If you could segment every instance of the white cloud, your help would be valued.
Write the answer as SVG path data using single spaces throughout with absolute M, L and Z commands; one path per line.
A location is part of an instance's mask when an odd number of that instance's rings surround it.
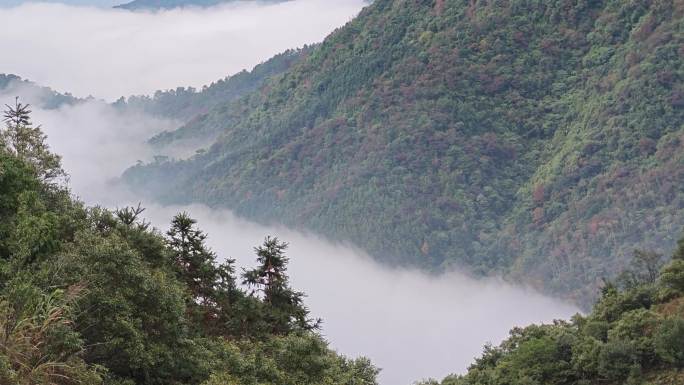
M 89 7 L 77 7 L 60 4 L 27 4 L 12 8 L 0 8 L 0 72 L 13 73 L 61 91 L 68 91 L 80 96 L 92 95 L 110 100 L 133 94 L 148 94 L 156 90 L 187 86 L 198 87 L 255 65 L 284 50 L 322 41 L 326 35 L 352 18 L 365 5 L 363 0 L 298 0 L 279 4 L 261 5 L 250 3 L 239 3 L 205 9 L 177 9 L 152 13 Z
M 352 356 L 366 355 L 383 370 L 380 377 L 382 385 L 406 385 L 426 377 L 441 377 L 454 372 L 462 373 L 482 351 L 485 342 L 499 343 L 513 326 L 551 321 L 555 318 L 567 318 L 578 311 L 574 307 L 527 290 L 507 284 L 495 279 L 476 280 L 456 271 L 434 277 L 415 270 L 391 270 L 373 261 L 364 253 L 348 245 L 334 244 L 311 234 L 304 234 L 279 227 L 265 227 L 235 217 L 228 210 L 214 210 L 201 205 L 174 207 L 161 207 L 151 204 L 145 214 L 165 231 L 173 214 L 185 210 L 199 221 L 199 226 L 209 234 L 208 242 L 220 256 L 235 258 L 239 266 L 248 267 L 255 263 L 251 249 L 262 242 L 265 235 L 273 235 L 291 243 L 288 255 L 292 258 L 289 269 L 294 287 L 309 294 L 306 300 L 314 316 L 324 318 L 323 333 L 339 352 Z

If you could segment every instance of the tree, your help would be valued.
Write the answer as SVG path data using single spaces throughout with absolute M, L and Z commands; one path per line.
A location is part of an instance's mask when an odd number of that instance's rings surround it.
M 187 285 L 192 302 L 188 308 L 192 316 L 202 318 L 205 328 L 217 322 L 220 313 L 226 314 L 225 307 L 230 306 L 238 293 L 235 281 L 233 264 L 235 260 L 229 259 L 224 263 L 217 266 L 215 253 L 208 248 L 205 243 L 207 235 L 195 226 L 197 222 L 184 212 L 178 214 L 173 218 L 170 230 L 167 233 L 167 241 L 172 254 L 173 263 L 179 279 Z
M 267 306 L 269 312 L 268 317 L 274 334 L 286 334 L 295 329 L 309 330 L 318 329 L 321 320 L 311 320 L 307 318 L 309 311 L 303 304 L 304 293 L 290 289 L 289 278 L 286 272 L 289 259 L 285 254 L 288 244 L 284 242 L 280 242 L 277 237 L 267 236 L 262 246 L 254 248 L 257 255 L 258 266 L 254 269 L 245 271 L 243 275 L 243 283 L 253 288 L 252 295 L 261 292 L 263 301 Z
M 652 251 L 637 250 L 634 251 L 634 256 L 630 264 L 630 268 L 626 270 L 619 276 L 618 280 L 623 287 L 634 287 L 646 283 L 650 284 L 655 282 L 664 263 L 663 255 Z
M 121 223 L 128 227 L 132 226 L 137 223 L 138 227 L 143 230 L 149 228 L 150 223 L 144 220 L 138 222 L 139 217 L 145 210 L 140 203 L 135 207 L 123 207 L 125 208 L 115 210 L 114 213 Z
M 21 104 L 17 96 L 14 106 L 6 105 L 7 109 L 3 113 L 3 120 L 6 126 L 4 130 L 0 131 L 0 144 L 4 150 L 14 155 L 34 167 L 36 174 L 44 181 L 48 181 L 66 175 L 61 166 L 61 157 L 50 152 L 48 145 L 45 142 L 47 137 L 42 133 L 40 125 L 34 127 L 30 118 L 31 111 L 28 104 Z

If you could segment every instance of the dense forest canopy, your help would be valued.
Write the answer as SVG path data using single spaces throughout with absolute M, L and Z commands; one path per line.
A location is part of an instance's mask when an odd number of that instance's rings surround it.
M 466 268 L 473 274 L 506 276 L 582 303 L 589 311 L 549 324 L 514 327 L 504 342 L 487 345 L 466 372 L 417 385 L 679 385 L 684 383 L 684 186 L 683 1 L 653 0 L 483 0 L 377 0 L 352 21 L 332 34 L 322 44 L 284 53 L 256 68 L 198 90 L 182 88 L 117 101 L 116 108 L 183 120 L 181 129 L 154 137 L 150 143 L 161 147 L 204 135 L 216 140 L 212 146 L 183 161 L 164 158 L 128 169 L 123 178 L 141 194 L 176 203 L 199 202 L 228 207 L 252 219 L 285 223 L 357 243 L 390 265 L 415 265 L 432 270 Z M 367 358 L 349 358 L 335 352 L 320 333 L 321 321 L 306 307 L 306 295 L 290 284 L 288 243 L 269 236 L 254 248 L 255 263 L 242 269 L 207 246 L 208 236 L 189 212 L 180 212 L 162 229 L 144 219 L 145 207 L 90 208 L 71 195 L 60 156 L 51 151 L 29 105 L 16 98 L 3 112 L 0 133 L 0 385 L 376 385 L 379 371 Z M 61 108 L 84 100 L 0 74 L 0 89 L 7 93 L 26 86 L 41 97 L 45 108 Z
M 500 274 L 589 306 L 604 276 L 615 276 L 630 259 L 635 247 L 671 252 L 684 224 L 684 152 L 682 62 L 684 2 L 655 0 L 549 1 L 377 0 L 363 10 L 358 17 L 329 36 L 303 60 L 244 99 L 211 108 L 192 129 L 202 133 L 204 121 L 223 132 L 211 148 L 189 160 L 173 162 L 166 160 L 128 170 L 124 179 L 131 185 L 166 202 L 198 202 L 227 207 L 246 217 L 264 222 L 276 221 L 316 231 L 335 239 L 351 240 L 390 265 L 415 265 L 434 270 L 464 267 L 476 274 Z

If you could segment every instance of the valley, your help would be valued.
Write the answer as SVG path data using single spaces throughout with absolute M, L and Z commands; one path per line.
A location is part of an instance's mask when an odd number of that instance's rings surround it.
M 244 2 L 137 0 L 118 8 L 95 2 L 21 2 L 0 7 L 0 48 L 15 55 L 0 57 L 0 104 L 5 107 L 0 139 L 0 347 L 0 385 L 188 385 L 677 385 L 684 381 L 684 194 L 683 3 L 679 1 L 419 1 L 385 0 Z M 55 33 L 45 34 L 35 27 L 44 24 Z

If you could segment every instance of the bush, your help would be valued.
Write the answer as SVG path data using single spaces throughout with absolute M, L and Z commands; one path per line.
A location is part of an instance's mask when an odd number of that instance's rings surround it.
M 676 291 L 680 293 L 684 292 L 684 260 L 678 259 L 672 262 L 672 263 L 663 269 L 661 275 L 660 279 L 662 284 L 668 288 Z
M 662 322 L 656 331 L 654 336 L 655 348 L 657 354 L 662 361 L 682 367 L 684 366 L 684 319 L 678 318 L 668 318 Z
M 612 340 L 605 344 L 602 348 L 599 354 L 598 371 L 601 376 L 610 381 L 620 381 L 626 379 L 635 364 L 638 364 L 637 357 L 637 352 L 633 344 L 628 341 L 620 340 Z

